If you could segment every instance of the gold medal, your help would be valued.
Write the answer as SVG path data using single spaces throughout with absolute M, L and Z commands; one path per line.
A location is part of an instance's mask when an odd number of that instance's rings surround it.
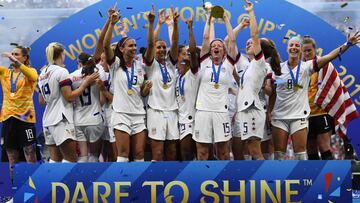
M 293 89 L 296 93 L 299 89 L 300 88 L 296 85 L 294 85 Z
M 167 83 L 163 84 L 163 88 L 165 89 L 168 89 L 170 87 L 166 84 Z
M 13 97 L 15 96 L 15 93 L 11 93 L 10 96 Z
M 128 89 L 127 94 L 129 95 L 131 95 L 135 92 L 131 89 Z
M 219 88 L 219 84 L 217 83 L 215 83 L 214 86 L 215 89 L 218 89 Z

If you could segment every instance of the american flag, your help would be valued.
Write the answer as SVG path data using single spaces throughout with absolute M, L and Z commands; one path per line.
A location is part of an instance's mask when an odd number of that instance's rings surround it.
M 350 121 L 360 116 L 345 86 L 339 76 L 337 72 L 332 63 L 327 63 L 319 72 L 319 84 L 321 80 L 321 82 L 317 93 L 315 97 L 315 103 L 320 106 L 330 115 L 334 118 L 335 122 L 335 129 L 337 133 L 341 138 L 345 138 L 347 130 L 347 126 Z

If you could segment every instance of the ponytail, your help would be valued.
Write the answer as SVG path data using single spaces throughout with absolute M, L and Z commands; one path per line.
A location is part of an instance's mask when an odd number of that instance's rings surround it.
M 265 60 L 266 58 L 275 74 L 276 75 L 281 75 L 281 69 L 280 64 L 281 62 L 280 57 L 275 44 L 272 40 L 263 38 L 262 40 L 261 38 L 261 48 L 264 54 Z
M 58 59 L 61 55 L 63 53 L 64 49 L 63 45 L 57 42 L 52 42 L 54 43 L 50 43 L 46 49 L 46 55 L 48 64 L 50 65 L 54 64 L 54 61 Z

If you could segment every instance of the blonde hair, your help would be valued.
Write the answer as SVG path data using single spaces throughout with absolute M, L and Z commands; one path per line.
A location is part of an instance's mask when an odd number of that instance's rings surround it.
M 65 50 L 63 45 L 57 42 L 53 42 L 49 44 L 46 49 L 46 55 L 48 64 L 54 64 L 54 61 L 60 57 L 64 50 Z

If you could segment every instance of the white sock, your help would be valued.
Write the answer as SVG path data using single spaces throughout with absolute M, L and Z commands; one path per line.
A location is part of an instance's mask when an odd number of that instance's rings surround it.
M 118 156 L 117 158 L 117 162 L 128 162 L 129 161 L 128 157 L 122 157 Z
M 78 163 L 82 163 L 89 162 L 88 158 L 89 160 L 89 157 L 87 156 L 83 156 L 79 157 L 77 161 Z
M 252 156 L 247 154 L 244 155 L 244 160 L 252 160 Z
M 294 156 L 295 160 L 308 160 L 307 153 L 305 150 L 304 152 L 300 152 L 294 153 Z
M 51 159 L 50 158 L 48 163 L 60 163 L 56 161 L 55 161 Z
M 90 155 L 88 158 L 88 162 L 99 162 L 99 156 L 94 155 Z
M 264 153 L 263 155 L 266 161 L 267 160 L 274 160 L 274 153 Z
M 234 160 L 234 157 L 233 152 L 230 152 L 230 160 Z
M 144 159 L 136 159 L 133 161 L 138 162 L 144 162 Z
M 284 160 L 285 158 L 286 153 L 281 151 L 275 151 L 274 154 L 274 159 L 277 160 Z

